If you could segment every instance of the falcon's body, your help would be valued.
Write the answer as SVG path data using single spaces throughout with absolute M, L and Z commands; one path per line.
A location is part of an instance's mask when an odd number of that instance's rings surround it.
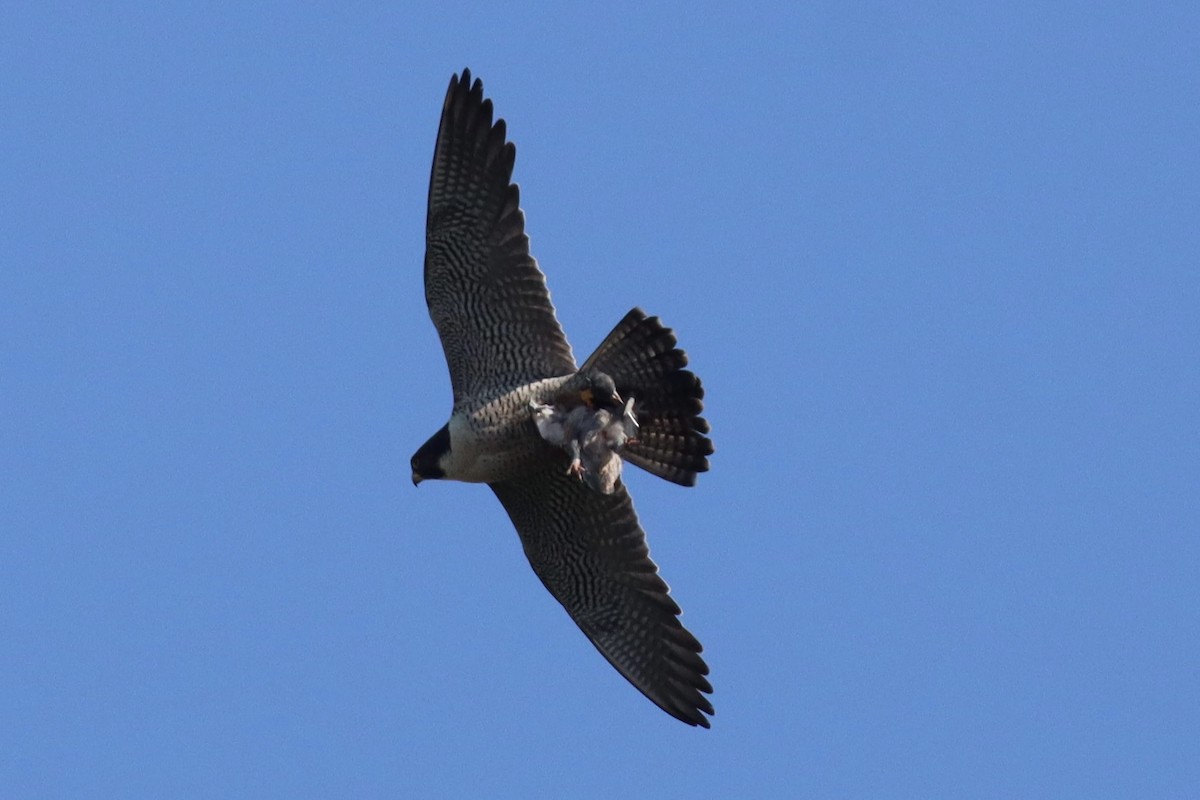
M 598 386 L 638 397 L 639 435 L 620 450 L 625 459 L 667 480 L 689 487 L 707 466 L 712 447 L 701 412 L 703 391 L 669 329 L 636 308 L 625 316 L 583 366 L 578 368 L 551 305 L 544 277 L 529 252 L 517 187 L 510 182 L 516 149 L 506 141 L 504 120 L 492 122 L 492 104 L 466 70 L 450 81 L 438 134 L 429 192 L 425 270 L 426 301 L 448 363 L 454 402 L 450 420 L 412 456 L 413 481 L 436 478 L 488 484 L 509 514 L 535 573 L 609 662 L 653 702 L 683 722 L 708 727 L 712 706 L 704 695 L 711 691 L 699 643 L 678 621 L 679 610 L 651 560 L 629 496 L 605 461 L 629 427 L 625 418 L 612 416 L 580 447 L 596 446 L 597 472 L 608 476 L 595 492 L 566 471 L 567 455 L 539 435 L 530 404 L 570 409 L 590 402 Z
M 442 467 L 446 479 L 477 483 L 490 483 L 543 466 L 547 457 L 546 441 L 529 435 L 529 403 L 551 403 L 576 381 L 568 377 L 546 379 L 514 388 L 496 398 L 471 407 L 454 410 L 448 424 L 453 447 Z

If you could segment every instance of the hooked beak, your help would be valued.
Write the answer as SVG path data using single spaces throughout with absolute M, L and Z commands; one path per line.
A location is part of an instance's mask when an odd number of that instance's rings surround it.
M 412 480 L 414 487 L 418 486 L 423 479 L 424 478 L 415 471 L 412 474 Z
M 581 397 L 586 405 L 590 408 L 595 408 L 597 404 L 594 390 L 590 387 L 582 390 Z M 612 405 L 620 406 L 624 402 L 615 388 L 612 393 L 605 399 Z

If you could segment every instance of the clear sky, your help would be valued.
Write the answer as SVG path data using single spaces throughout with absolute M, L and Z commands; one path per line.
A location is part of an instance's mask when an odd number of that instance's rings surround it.
M 379 4 L 15 4 L 6 5 L 0 33 L 0 778 L 5 797 L 541 797 L 1200 797 L 1200 14 L 1191 3 L 678 5 Z M 448 417 L 451 390 L 421 288 L 426 189 L 438 117 L 448 78 L 466 65 L 482 79 L 519 150 L 516 169 L 532 244 L 577 357 L 584 358 L 628 308 L 638 304 L 673 326 L 705 385 L 717 454 L 694 490 L 636 473 L 627 479 L 655 556 L 713 670 L 713 730 L 691 729 L 657 710 L 605 663 L 533 576 L 501 506 L 483 486 L 409 482 L 408 456 Z

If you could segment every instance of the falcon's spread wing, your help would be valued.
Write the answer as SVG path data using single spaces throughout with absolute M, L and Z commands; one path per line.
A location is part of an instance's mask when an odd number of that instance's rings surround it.
M 473 398 L 492 398 L 500 391 L 540 379 L 574 373 L 574 359 L 551 303 L 543 274 L 530 254 L 517 186 L 511 182 L 516 147 L 507 141 L 504 120 L 493 121 L 492 102 L 484 99 L 481 82 L 464 70 L 461 77 L 452 77 L 445 101 L 436 145 L 429 190 L 424 274 L 426 301 L 448 362 L 455 406 Z
M 687 723 L 707 727 L 714 708 L 703 693 L 712 693 L 698 640 L 679 623 L 680 607 L 669 597 L 667 584 L 659 577 L 625 486 L 610 495 L 597 494 L 557 467 L 519 480 L 490 484 L 519 533 L 526 554 L 536 574 L 610 663 L 647 697 L 671 715 Z

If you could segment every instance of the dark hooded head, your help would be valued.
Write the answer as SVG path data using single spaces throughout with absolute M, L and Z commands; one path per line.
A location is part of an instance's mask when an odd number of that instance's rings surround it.
M 427 479 L 440 479 L 446 476 L 441 462 L 450 453 L 450 437 L 447 423 L 418 449 L 411 459 L 412 477 L 414 486 Z
M 609 409 L 617 409 L 621 407 L 622 400 L 618 392 L 614 381 L 608 374 L 598 371 L 593 371 L 588 376 L 588 385 L 583 389 L 582 394 L 584 401 L 590 406 Z

